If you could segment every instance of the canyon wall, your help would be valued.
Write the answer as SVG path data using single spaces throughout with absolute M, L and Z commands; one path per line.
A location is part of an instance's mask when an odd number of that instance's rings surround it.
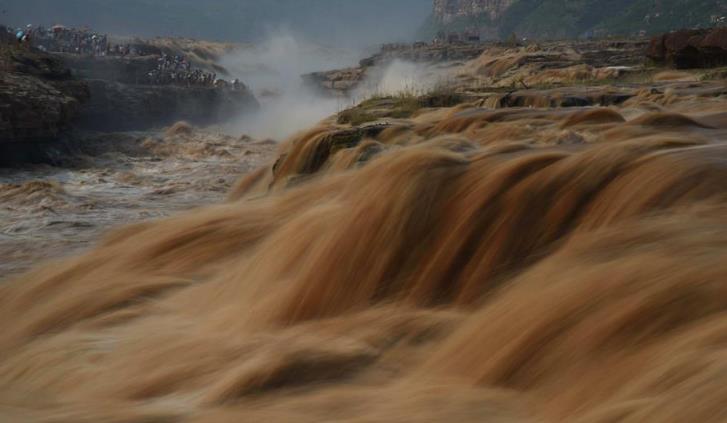
M 492 20 L 499 18 L 516 0 L 434 0 L 434 16 L 437 22 L 448 24 L 459 18 L 472 17 L 476 17 L 486 15 Z
M 572 0 L 564 2 L 560 0 L 433 0 L 433 9 L 430 19 L 425 25 L 420 36 L 432 36 L 439 31 L 456 32 L 478 29 L 485 38 L 508 38 L 514 33 L 528 38 L 555 39 L 580 37 L 633 36 L 654 35 L 684 28 L 701 29 L 718 26 L 724 26 L 727 15 L 727 3 L 723 1 L 705 0 L 663 0 L 656 2 L 649 0 Z
M 75 55 L 50 54 L 15 43 L 13 39 L 2 39 L 0 43 L 0 166 L 22 162 L 45 162 L 66 139 L 75 136 L 76 130 L 113 132 L 120 131 L 152 130 L 184 120 L 196 125 L 207 125 L 220 123 L 257 109 L 259 104 L 247 86 L 233 87 L 158 85 L 143 84 L 143 79 L 149 71 L 155 69 L 158 56 L 126 58 L 94 58 Z M 1 26 L 0 33 L 9 34 Z
M 252 93 L 247 89 L 236 90 L 207 87 L 192 87 L 169 85 L 162 86 L 125 84 L 107 80 L 86 80 L 90 90 L 90 100 L 83 105 L 78 121 L 79 128 L 101 131 L 122 131 L 145 130 L 172 124 L 182 119 L 196 125 L 208 125 L 220 123 L 257 109 L 259 105 Z
M 0 41 L 0 144 L 38 142 L 51 140 L 57 137 L 78 115 L 82 104 L 89 96 L 87 87 L 81 82 L 73 79 L 70 72 L 60 60 L 44 53 L 22 48 L 11 42 Z M 0 26 L 0 32 L 7 33 L 4 28 Z

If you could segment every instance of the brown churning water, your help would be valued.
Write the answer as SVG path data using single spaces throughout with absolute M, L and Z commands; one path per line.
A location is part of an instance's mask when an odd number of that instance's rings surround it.
M 283 144 L 278 162 L 247 175 L 230 194 L 230 201 L 164 220 L 132 226 L 109 234 L 101 245 L 81 257 L 47 265 L 0 286 L 0 421 L 17 422 L 355 422 L 674 421 L 727 421 L 727 221 L 727 119 L 724 100 L 697 105 L 644 96 L 621 108 L 576 110 L 518 109 L 495 111 L 462 107 L 435 111 L 380 127 L 345 129 L 324 124 Z

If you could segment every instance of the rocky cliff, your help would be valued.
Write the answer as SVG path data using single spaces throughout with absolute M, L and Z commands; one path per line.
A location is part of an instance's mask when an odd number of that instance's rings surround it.
M 444 24 L 448 24 L 460 18 L 486 16 L 492 20 L 498 19 L 516 0 L 434 0 L 434 9 L 433 14 L 436 20 Z
M 222 122 L 258 108 L 258 102 L 248 89 L 233 90 L 204 87 L 185 87 L 169 85 L 160 86 L 125 84 L 107 80 L 87 80 L 90 91 L 90 100 L 82 107 L 78 123 L 81 128 L 102 131 L 145 130 L 169 125 L 181 119 L 197 125 L 208 125 Z
M 598 0 L 434 0 L 432 16 L 422 31 L 422 36 L 432 36 L 441 30 L 450 31 L 479 30 L 482 35 L 488 38 L 506 38 L 514 34 L 531 38 L 563 38 L 617 35 L 657 34 L 681 28 L 704 28 L 724 23 L 724 18 L 727 14 L 727 2 L 711 0 L 612 0 L 606 1 Z
M 707 68 L 727 65 L 727 27 L 708 30 L 687 30 L 677 31 L 661 35 L 652 39 L 647 54 L 649 58 L 658 63 L 670 65 L 679 68 Z
M 243 85 L 234 91 L 231 87 L 164 85 L 151 85 L 147 83 L 148 73 L 156 69 L 158 56 L 154 55 L 129 57 L 86 57 L 75 55 L 62 55 L 63 60 L 71 70 L 73 75 L 84 80 L 89 85 L 90 99 L 81 108 L 78 124 L 79 128 L 103 131 L 144 130 L 168 125 L 180 120 L 185 120 L 198 125 L 203 125 L 219 123 L 256 109 L 259 105 L 251 91 Z
M 82 104 L 89 96 L 87 86 L 83 83 L 72 78 L 69 70 L 57 58 L 10 43 L 0 43 L 0 144 L 48 141 L 58 136 L 80 113 Z
M 30 152 L 33 158 L 38 146 L 57 141 L 71 128 L 105 131 L 143 130 L 162 127 L 183 119 L 201 125 L 218 123 L 257 108 L 258 104 L 251 92 L 243 85 L 238 88 L 231 87 L 154 85 L 143 84 L 149 71 L 156 69 L 158 55 L 135 57 L 88 57 L 77 55 L 49 54 L 25 45 L 18 45 L 4 28 L 0 27 L 0 94 L 0 155 L 4 160 L 12 155 L 22 161 Z

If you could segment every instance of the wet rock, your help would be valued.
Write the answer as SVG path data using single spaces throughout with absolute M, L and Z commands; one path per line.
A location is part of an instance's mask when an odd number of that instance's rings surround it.
M 17 142 L 46 140 L 58 136 L 77 114 L 80 108 L 80 103 L 78 99 L 64 93 L 49 83 L 33 76 L 7 73 L 0 75 L 0 142 Z
M 349 68 L 336 70 L 325 72 L 316 72 L 303 75 L 302 77 L 305 83 L 309 86 L 319 90 L 327 94 L 334 94 L 348 93 L 354 89 L 365 79 L 367 68 L 363 67 L 360 68 Z
M 437 44 L 416 43 L 408 44 L 384 45 L 379 53 L 360 61 L 359 67 L 355 67 L 307 74 L 303 75 L 303 79 L 309 86 L 319 89 L 325 93 L 337 95 L 345 95 L 350 93 L 361 85 L 373 72 L 373 68 L 381 68 L 397 60 L 409 62 L 430 64 L 446 62 L 460 62 L 470 60 L 479 56 L 489 45 L 484 43 L 470 44 Z
M 77 78 L 93 80 L 106 80 L 129 84 L 137 84 L 148 79 L 148 73 L 157 69 L 158 61 L 158 56 L 141 56 L 119 57 L 114 56 L 106 57 L 92 57 L 73 54 L 62 54 L 58 54 Z
M 257 109 L 260 105 L 248 89 L 232 90 L 223 88 L 137 85 L 130 85 L 104 80 L 89 80 L 88 83 L 91 95 L 90 99 L 82 108 L 79 120 L 80 128 L 102 131 L 142 130 L 171 125 L 181 119 L 195 125 L 201 125 L 217 123 L 240 115 L 241 113 Z
M 168 53 L 172 50 L 161 50 L 152 46 L 147 49 L 140 49 L 147 55 L 122 57 L 115 56 L 101 57 L 92 57 L 70 54 L 55 54 L 57 58 L 65 63 L 73 76 L 86 82 L 90 92 L 90 100 L 82 107 L 78 121 L 79 128 L 100 131 L 144 130 L 170 125 L 182 119 L 196 125 L 219 123 L 247 111 L 257 109 L 258 103 L 252 93 L 246 87 L 236 90 L 226 87 L 220 87 L 168 85 L 160 86 L 145 84 L 149 72 L 157 69 L 159 54 L 163 51 Z
M 343 111 L 338 114 L 337 122 L 340 124 L 350 124 L 355 126 L 384 119 L 398 119 L 409 118 L 423 108 L 431 108 L 452 107 L 464 101 L 465 97 L 453 91 L 447 90 L 438 90 L 421 96 L 402 96 L 376 97 L 365 101 L 356 106 Z
M 429 65 L 454 66 L 477 58 L 489 50 L 508 48 L 507 44 L 492 42 L 454 43 L 425 43 L 419 42 L 411 44 L 388 44 L 383 46 L 377 54 L 361 60 L 358 67 L 319 72 L 303 75 L 304 81 L 310 86 L 329 94 L 340 96 L 349 94 L 363 83 L 367 78 L 376 77 L 376 71 L 397 60 Z M 561 69 L 576 65 L 586 65 L 596 68 L 607 68 L 612 73 L 619 73 L 613 67 L 627 68 L 642 65 L 648 42 L 641 40 L 587 40 L 585 41 L 558 41 L 548 42 L 538 47 L 542 49 L 541 53 L 528 54 L 520 66 L 531 65 L 540 71 L 546 69 Z
M 24 144 L 34 142 L 47 142 L 53 140 L 71 124 L 80 111 L 81 105 L 88 97 L 88 90 L 84 83 L 72 79 L 70 71 L 64 67 L 62 62 L 52 56 L 11 43 L 0 43 L 0 144 Z
M 342 150 L 357 147 L 364 139 L 376 137 L 384 130 L 392 126 L 385 124 L 371 124 L 358 127 L 331 131 L 322 135 L 317 141 L 314 149 L 310 156 L 297 168 L 296 172 L 295 179 L 288 181 L 292 186 L 306 180 L 311 175 L 313 175 L 323 168 L 327 161 L 338 152 Z M 272 169 L 273 173 L 276 177 L 280 176 L 280 170 L 288 166 L 290 162 L 295 161 L 296 157 L 282 154 L 275 163 Z
M 568 96 L 559 101 L 558 107 L 582 107 L 589 106 L 593 104 L 590 98 L 582 96 Z
M 337 152 L 343 149 L 352 148 L 358 146 L 361 141 L 368 137 L 374 137 L 382 132 L 389 125 L 370 125 L 361 127 L 342 130 L 332 132 L 325 136 L 318 144 L 314 154 L 307 167 L 303 173 L 309 174 L 316 173 L 327 161 L 331 157 Z
M 259 106 L 256 100 L 248 88 L 164 86 L 140 85 L 150 70 L 156 69 L 158 56 L 108 57 L 90 57 L 68 54 L 49 54 L 16 42 L 11 36 L 0 40 L 0 141 L 2 161 L 25 161 L 27 157 L 36 156 L 34 149 L 47 151 L 48 143 L 56 143 L 70 127 L 100 131 L 144 130 L 169 125 L 181 119 L 197 125 L 218 123 Z M 33 161 L 44 161 L 46 154 L 41 151 Z M 160 51 L 147 51 L 154 55 Z M 30 147 L 18 147 L 24 143 Z M 3 28 L 0 33 L 8 34 Z
M 683 30 L 661 35 L 652 39 L 647 54 L 649 58 L 659 63 L 668 65 L 683 69 L 688 68 L 701 68 L 721 66 L 727 64 L 727 28 L 722 27 L 705 30 Z

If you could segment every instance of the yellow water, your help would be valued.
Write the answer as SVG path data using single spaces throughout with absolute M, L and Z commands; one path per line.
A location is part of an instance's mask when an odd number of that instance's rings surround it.
M 279 159 L 240 180 L 227 201 L 162 220 L 117 229 L 85 255 L 41 266 L 0 286 L 0 422 L 515 422 L 580 421 L 718 422 L 727 420 L 727 145 L 727 99 L 686 95 L 677 98 L 645 92 L 622 107 L 609 109 L 517 109 L 496 111 L 464 107 L 434 111 L 395 124 L 353 147 L 340 149 L 333 135 L 341 129 L 325 123 L 286 142 Z

